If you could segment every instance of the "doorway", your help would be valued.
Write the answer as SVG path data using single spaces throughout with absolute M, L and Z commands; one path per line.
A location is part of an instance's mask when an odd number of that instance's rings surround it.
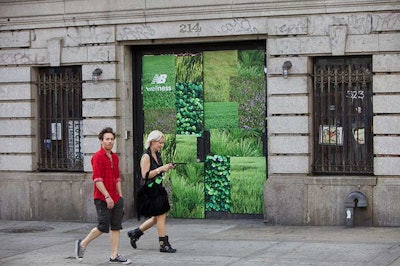
M 263 209 L 263 188 L 266 178 L 266 86 L 264 70 L 265 62 L 265 42 L 253 42 L 221 43 L 167 47 L 168 46 L 134 47 L 134 81 L 134 126 L 135 174 L 139 169 L 139 163 L 143 150 L 143 141 L 152 130 L 159 129 L 166 135 L 166 141 L 162 153 L 164 163 L 174 162 L 178 164 L 174 170 L 170 171 L 164 180 L 164 184 L 169 193 L 171 205 L 170 216 L 178 218 L 202 218 L 225 217 L 230 218 L 240 216 L 262 217 Z

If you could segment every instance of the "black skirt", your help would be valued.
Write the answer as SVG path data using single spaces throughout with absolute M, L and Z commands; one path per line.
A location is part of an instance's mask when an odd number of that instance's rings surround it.
M 165 213 L 170 210 L 170 206 L 166 189 L 164 188 L 162 184 L 157 184 L 154 182 L 152 187 L 149 187 L 146 185 L 138 191 L 137 198 L 137 211 L 138 217 L 142 216 L 147 217 L 157 216 Z

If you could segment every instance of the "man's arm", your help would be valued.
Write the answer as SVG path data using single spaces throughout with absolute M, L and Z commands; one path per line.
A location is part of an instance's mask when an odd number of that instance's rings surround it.
M 122 196 L 122 190 L 121 181 L 117 181 L 116 186 L 117 191 L 119 194 L 121 198 Z
M 100 181 L 96 180 L 95 183 L 96 186 L 102 194 L 103 194 L 106 199 L 109 198 L 110 198 L 110 196 L 103 182 L 104 181 Z

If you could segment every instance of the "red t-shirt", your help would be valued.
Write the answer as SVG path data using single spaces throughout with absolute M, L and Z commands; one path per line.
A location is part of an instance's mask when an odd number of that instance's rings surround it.
M 94 199 L 106 200 L 104 196 L 96 186 L 96 182 L 102 181 L 110 196 L 115 203 L 119 200 L 120 196 L 117 190 L 116 184 L 121 181 L 119 167 L 119 159 L 117 155 L 111 152 L 112 158 L 112 163 L 107 155 L 105 150 L 102 146 L 99 151 L 94 154 L 91 160 L 93 170 L 93 174 L 92 178 L 94 182 Z

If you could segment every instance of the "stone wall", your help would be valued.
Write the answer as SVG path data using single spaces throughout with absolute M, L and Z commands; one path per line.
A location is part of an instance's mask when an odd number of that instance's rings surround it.
M 93 185 L 91 173 L 82 174 L 78 173 L 40 173 L 10 172 L 6 173 L 2 172 L 0 175 L 1 184 L 0 191 L 0 219 L 23 220 L 43 220 L 64 221 L 97 222 L 97 217 L 93 199 Z M 128 186 L 132 183 L 128 180 L 123 180 L 123 186 L 124 196 L 129 192 Z M 126 214 L 128 218 L 133 216 L 131 203 L 125 202 L 127 207 Z M 132 197 L 126 196 L 124 200 L 129 201 Z
M 52 173 L 51 175 L 38 173 L 0 173 L 1 182 L 0 207 L 0 219 L 27 220 L 38 220 L 73 221 L 95 221 L 97 216 L 93 207 L 92 188 L 93 184 L 89 175 L 61 173 Z
M 302 225 L 342 225 L 346 224 L 344 203 L 348 194 L 353 191 L 359 191 L 365 194 L 368 200 L 368 208 L 357 210 L 356 225 L 395 226 L 399 225 L 400 208 L 399 197 L 400 173 L 399 106 L 394 102 L 399 102 L 400 88 L 399 54 L 400 50 L 400 13 L 384 12 L 375 14 L 367 13 L 353 13 L 308 15 L 295 18 L 268 18 L 268 44 L 267 48 L 268 60 L 268 138 L 269 142 L 268 171 L 268 179 L 265 186 L 265 219 L 271 223 Z M 373 54 L 374 85 L 373 89 L 374 135 L 374 177 L 329 176 L 315 177 L 310 176 L 312 156 L 312 137 L 311 121 L 312 117 L 311 68 L 311 60 L 315 56 L 351 55 Z M 289 60 L 293 65 L 290 70 L 288 79 L 283 79 L 281 75 L 283 62 Z

